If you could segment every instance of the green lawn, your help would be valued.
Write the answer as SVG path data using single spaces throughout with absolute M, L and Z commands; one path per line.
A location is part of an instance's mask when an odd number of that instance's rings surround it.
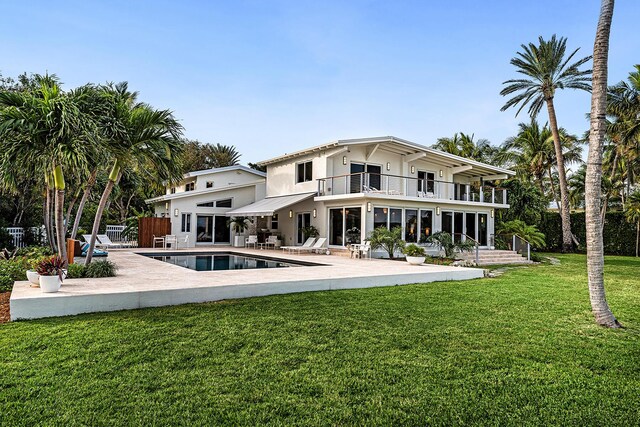
M 205 304 L 81 316 L 0 325 L 0 425 L 261 425 L 420 425 L 491 424 L 627 425 L 640 423 L 640 260 L 620 257 L 607 257 L 607 287 L 609 302 L 626 330 L 608 330 L 594 325 L 590 314 L 583 256 L 558 256 L 563 264 L 514 269 L 498 278 L 345 291 L 318 292 Z

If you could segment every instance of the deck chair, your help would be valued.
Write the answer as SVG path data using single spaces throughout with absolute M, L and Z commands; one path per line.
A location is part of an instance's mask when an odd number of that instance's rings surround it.
M 97 247 L 106 248 L 106 245 L 100 242 L 100 240 L 96 235 L 95 245 L 93 246 Z M 91 235 L 89 234 L 83 234 L 82 236 L 86 243 L 90 244 L 91 240 Z
M 98 240 L 104 245 L 108 248 L 118 248 L 131 247 L 131 244 L 125 243 L 120 243 L 122 242 L 116 243 L 112 242 L 109 237 L 105 234 L 99 234 L 101 235 L 97 235 Z
M 264 244 L 265 248 L 268 249 L 271 247 L 274 249 L 278 239 L 278 237 L 274 235 L 270 236 L 268 236 Z
M 305 250 L 311 248 L 316 240 L 315 238 L 311 237 L 306 240 L 302 246 L 284 246 L 280 248 L 284 251 L 283 252 L 286 250 L 290 253 L 296 251 L 300 254 L 300 250 Z
M 319 238 L 311 247 L 307 248 L 300 248 L 302 251 L 309 252 L 321 253 L 325 251 L 324 246 L 326 242 L 327 238 Z
M 255 249 L 258 242 L 258 236 L 256 235 L 251 235 L 246 238 L 245 239 L 245 248 L 251 246 Z

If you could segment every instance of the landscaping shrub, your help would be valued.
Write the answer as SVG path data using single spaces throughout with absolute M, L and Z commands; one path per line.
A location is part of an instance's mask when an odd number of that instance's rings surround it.
M 17 256 L 21 256 L 29 258 L 41 258 L 45 256 L 51 256 L 55 254 L 48 246 L 27 246 L 29 247 L 20 248 L 17 253 Z
M 402 252 L 407 256 L 414 257 L 420 257 L 425 256 L 425 249 L 422 247 L 412 243 L 403 248 Z
M 113 262 L 106 260 L 102 260 L 98 261 L 94 261 L 86 267 L 85 273 L 85 277 L 92 278 L 114 277 L 116 274 L 117 266 Z
M 0 275 L 0 292 L 2 292 L 11 291 L 13 286 L 14 281 L 11 277 L 7 276 Z
M 76 263 L 68 265 L 67 270 L 67 277 L 71 279 L 81 278 L 85 277 L 86 273 L 86 268 L 84 265 L 80 264 L 74 264 Z
M 27 280 L 26 275 L 26 270 L 29 269 L 27 265 L 27 260 L 21 257 L 10 260 L 4 260 L 0 261 L 0 276 L 9 277 L 14 281 L 18 281 Z
M 606 215 L 603 237 L 604 243 L 604 250 L 606 255 L 624 255 L 631 256 L 635 255 L 636 225 L 627 222 L 623 212 L 608 212 Z M 542 221 L 539 225 L 540 231 L 544 233 L 546 237 L 546 250 L 553 251 L 560 251 L 562 247 L 562 238 L 561 219 L 559 213 L 555 212 L 544 212 Z M 572 231 L 580 243 L 579 252 L 586 252 L 586 231 L 585 216 L 584 212 L 571 214 L 571 225 Z

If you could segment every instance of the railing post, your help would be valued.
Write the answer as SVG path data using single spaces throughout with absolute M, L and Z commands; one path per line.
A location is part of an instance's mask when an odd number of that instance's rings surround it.
M 475 246 L 476 252 L 475 261 L 477 266 L 479 263 L 479 244 L 476 242 Z
M 502 196 L 502 204 L 506 204 L 507 202 L 507 190 L 508 189 L 504 188 L 502 190 L 503 195 Z
M 515 250 L 516 237 L 515 233 L 512 237 L 512 250 L 516 251 Z
M 483 184 L 480 188 L 480 203 L 484 202 L 484 187 Z
M 385 190 L 386 194 L 389 194 L 389 177 L 387 174 L 385 177 Z
M 530 244 L 531 243 L 527 242 L 527 260 L 530 261 Z
M 491 198 L 492 196 L 491 203 L 494 204 L 495 202 L 495 187 L 492 187 L 492 194 Z
M 351 176 L 352 175 L 347 175 L 349 176 L 345 176 L 345 185 L 344 194 L 349 194 L 350 192 L 349 187 Z
M 465 187 L 465 201 L 469 201 L 470 199 L 470 189 L 471 187 L 468 183 Z

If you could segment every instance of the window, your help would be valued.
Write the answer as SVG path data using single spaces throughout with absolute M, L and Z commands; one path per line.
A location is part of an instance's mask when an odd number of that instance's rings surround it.
M 273 213 L 275 214 L 271 217 L 271 228 L 272 230 L 276 230 L 279 228 L 278 219 L 278 214 Z
M 206 188 L 213 188 L 214 184 L 214 182 L 212 181 L 207 181 L 206 184 Z
M 312 181 L 312 161 L 309 161 L 297 164 L 297 170 L 296 183 L 300 183 L 305 182 Z
M 206 202 L 197 204 L 197 207 L 214 207 L 214 202 L 212 201 L 210 202 Z
M 190 182 L 185 185 L 185 191 L 194 191 L 195 189 L 195 182 Z
M 405 241 L 409 243 L 416 243 L 418 240 L 418 211 L 415 209 L 405 209 Z
M 175 187 L 171 187 L 170 192 L 171 194 L 175 194 L 176 193 L 176 189 Z
M 189 213 L 183 213 L 182 215 L 181 228 L 181 232 L 187 232 L 187 233 L 191 232 L 191 214 Z
M 231 208 L 232 206 L 232 199 L 222 199 L 224 200 L 220 200 L 216 201 L 216 207 L 221 208 Z
M 402 218 L 403 209 L 399 208 L 391 208 L 390 210 L 390 214 L 389 229 L 392 229 L 396 227 L 403 227 Z
M 435 187 L 435 174 L 432 172 L 418 171 L 418 191 L 428 193 L 434 193 Z
M 433 210 L 420 210 L 420 241 L 421 243 L 425 242 L 427 237 L 431 236 L 433 229 Z
M 374 208 L 374 221 L 373 225 L 374 229 L 381 227 L 387 228 L 388 224 L 388 208 L 385 208 L 378 207 Z

